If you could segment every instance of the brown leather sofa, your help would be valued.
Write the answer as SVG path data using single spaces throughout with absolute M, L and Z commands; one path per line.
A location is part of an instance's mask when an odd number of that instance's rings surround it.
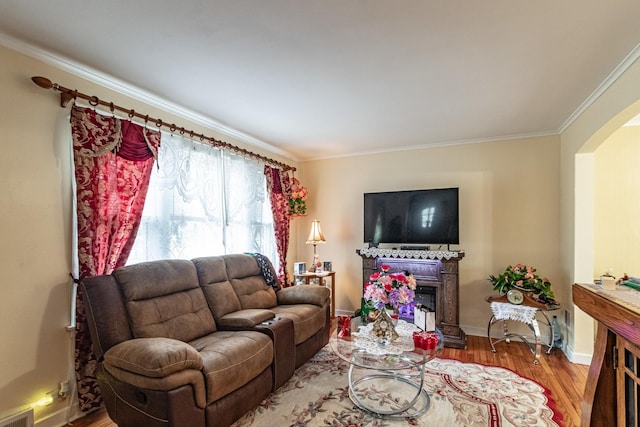
M 154 261 L 118 268 L 112 274 L 82 280 L 81 288 L 97 363 L 97 377 L 109 416 L 121 427 L 160 426 L 194 426 L 221 427 L 230 425 L 290 378 L 296 368 L 303 364 L 328 342 L 330 325 L 328 288 L 318 286 L 298 286 L 280 289 L 277 283 L 268 284 L 264 277 L 272 277 L 273 269 L 265 272 L 265 265 L 254 256 L 242 254 L 184 260 Z

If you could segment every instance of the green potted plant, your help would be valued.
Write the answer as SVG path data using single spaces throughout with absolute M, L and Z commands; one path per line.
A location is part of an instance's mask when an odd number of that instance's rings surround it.
M 515 266 L 509 265 L 504 272 L 496 276 L 491 274 L 488 280 L 493 284 L 493 289 L 503 294 L 507 293 L 512 289 L 517 289 L 538 302 L 547 305 L 556 305 L 555 297 L 551 288 L 551 284 L 547 278 L 542 278 L 536 273 L 536 269 L 531 266 L 523 264 L 516 264 Z

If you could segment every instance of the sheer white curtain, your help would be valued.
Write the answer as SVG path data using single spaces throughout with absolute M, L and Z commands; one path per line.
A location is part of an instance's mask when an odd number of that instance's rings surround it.
M 247 252 L 259 252 L 267 256 L 276 265 L 277 259 L 273 222 L 262 164 L 224 150 L 219 150 L 205 144 L 196 143 L 187 138 L 163 133 L 158 158 L 158 166 L 152 174 L 141 224 L 127 264 L 160 259 L 190 259 L 195 257 Z

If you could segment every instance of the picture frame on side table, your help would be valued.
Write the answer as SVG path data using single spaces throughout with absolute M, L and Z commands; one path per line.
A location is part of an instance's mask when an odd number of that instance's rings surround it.
M 305 274 L 306 272 L 306 262 L 297 262 L 295 263 L 294 264 L 294 275 L 298 275 Z
M 332 271 L 332 262 L 330 261 L 324 261 L 323 264 L 323 271 L 330 272 Z

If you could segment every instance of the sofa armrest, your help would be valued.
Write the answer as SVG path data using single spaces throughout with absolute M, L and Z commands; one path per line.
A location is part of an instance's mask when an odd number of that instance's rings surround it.
M 137 388 L 164 391 L 174 390 L 185 385 L 192 386 L 197 407 L 204 409 L 207 403 L 204 376 L 202 372 L 203 366 L 203 361 L 199 352 L 187 343 L 177 340 L 166 338 L 140 338 L 125 341 L 112 347 L 104 355 L 104 370 L 117 380 Z
M 314 285 L 298 285 L 282 289 L 276 293 L 279 305 L 307 304 L 311 304 L 322 307 L 328 303 L 330 295 L 330 290 L 324 286 Z
M 157 378 L 165 377 L 177 372 L 189 369 L 201 370 L 203 366 L 203 361 L 199 352 L 187 343 L 169 338 L 139 338 L 125 341 L 114 346 L 105 352 L 104 359 L 105 363 L 120 369 L 148 377 Z
M 273 311 L 265 309 L 244 309 L 229 313 L 216 320 L 216 324 L 219 330 L 234 329 L 243 329 L 252 328 L 261 323 L 274 318 L 275 314 Z

